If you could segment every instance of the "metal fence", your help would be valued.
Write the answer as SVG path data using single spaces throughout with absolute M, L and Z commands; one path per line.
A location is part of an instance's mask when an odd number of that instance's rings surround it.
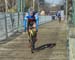
M 52 21 L 52 16 L 39 16 L 39 24 L 48 23 L 46 22 Z
M 3 13 L 0 13 L 0 41 L 1 41 L 9 37 L 14 34 L 14 33 L 18 31 L 22 31 L 24 29 L 23 24 L 23 13 L 5 13 L 7 14 Z M 39 16 L 39 25 L 45 23 L 46 23 L 52 20 L 51 16 Z

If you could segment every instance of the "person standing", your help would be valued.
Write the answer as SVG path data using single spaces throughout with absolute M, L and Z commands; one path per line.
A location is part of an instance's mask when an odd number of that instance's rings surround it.
M 60 10 L 57 12 L 57 16 L 60 24 L 61 21 L 61 12 Z

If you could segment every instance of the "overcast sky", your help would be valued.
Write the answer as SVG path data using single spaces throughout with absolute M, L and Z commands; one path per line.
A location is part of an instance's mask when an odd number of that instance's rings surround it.
M 44 0 L 47 2 L 53 4 L 59 4 L 60 5 L 64 3 L 64 0 Z

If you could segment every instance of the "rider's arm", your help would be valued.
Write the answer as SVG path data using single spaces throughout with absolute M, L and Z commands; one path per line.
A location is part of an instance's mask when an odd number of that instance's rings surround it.
M 36 29 L 38 32 L 39 22 L 39 18 L 38 14 L 35 14 L 36 25 Z
M 24 17 L 24 30 L 26 33 L 27 27 L 27 25 L 28 15 L 27 13 Z

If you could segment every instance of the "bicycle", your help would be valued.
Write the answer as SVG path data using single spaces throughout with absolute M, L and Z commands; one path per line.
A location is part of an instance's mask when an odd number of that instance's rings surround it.
M 31 22 L 29 28 L 30 37 L 28 38 L 30 38 L 29 41 L 31 45 L 31 52 L 34 53 L 35 47 L 36 37 L 36 33 L 38 33 L 34 30 L 37 29 L 33 27 L 33 22 Z

